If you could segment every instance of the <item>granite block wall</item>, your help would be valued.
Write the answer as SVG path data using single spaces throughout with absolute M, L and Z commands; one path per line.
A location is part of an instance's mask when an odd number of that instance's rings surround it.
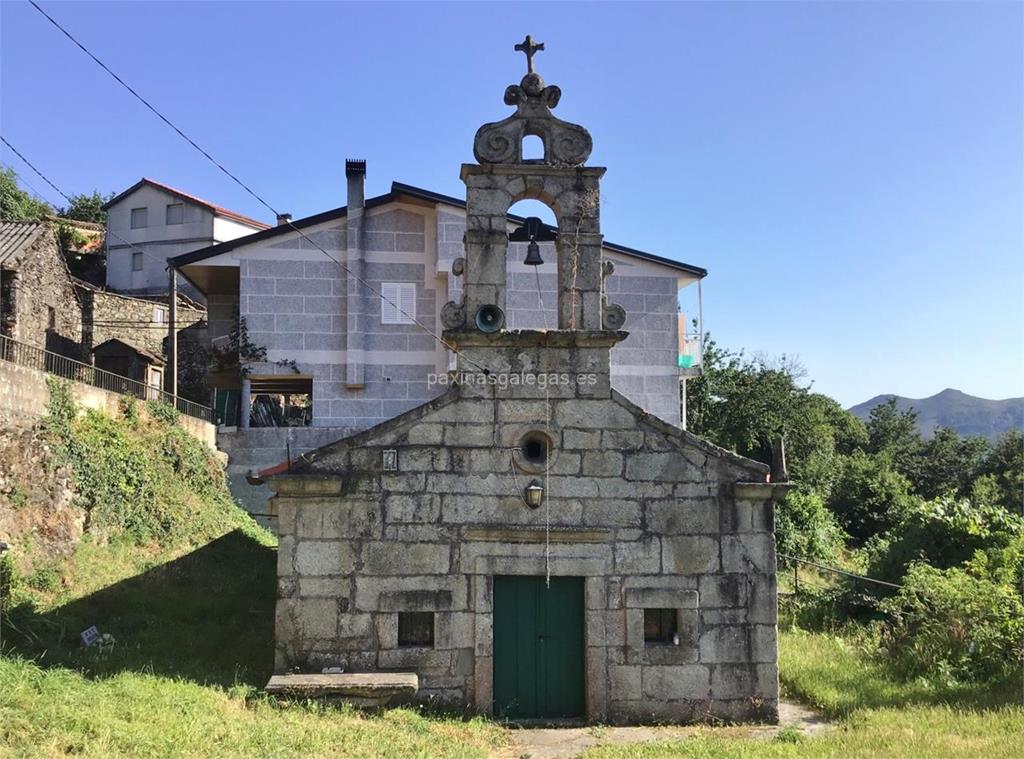
M 291 474 L 274 478 L 272 507 L 279 519 L 276 670 L 320 671 L 325 666 L 344 666 L 347 671 L 412 670 L 420 676 L 420 695 L 490 713 L 493 706 L 492 676 L 495 651 L 493 640 L 493 579 L 496 574 L 585 577 L 585 664 L 588 719 L 612 723 L 775 720 L 778 699 L 772 486 L 764 483 L 766 467 L 717 449 L 649 415 L 610 388 L 606 377 L 587 389 L 563 393 L 554 401 L 458 388 L 403 417 L 316 451 Z M 539 428 L 553 441 L 545 482 L 545 506 L 535 511 L 526 507 L 521 494 L 524 479 L 541 470 L 521 457 L 522 436 Z M 410 647 L 397 644 L 397 618 L 404 611 L 433 611 L 434 645 Z M 679 645 L 644 642 L 644 609 L 675 609 L 679 620 Z M 548 347 L 542 362 L 578 367 L 582 354 Z M 489 365 L 511 365 L 530 350 L 519 345 L 487 360 Z M 388 472 L 383 465 L 385 449 L 397 451 L 397 469 Z

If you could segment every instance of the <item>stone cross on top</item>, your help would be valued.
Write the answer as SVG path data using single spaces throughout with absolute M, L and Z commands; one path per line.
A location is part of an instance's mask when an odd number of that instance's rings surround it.
M 522 43 L 516 44 L 514 47 L 515 51 L 523 52 L 526 55 L 528 68 L 528 74 L 534 73 L 533 58 L 536 52 L 545 50 L 544 43 L 534 43 L 531 36 L 527 35 Z

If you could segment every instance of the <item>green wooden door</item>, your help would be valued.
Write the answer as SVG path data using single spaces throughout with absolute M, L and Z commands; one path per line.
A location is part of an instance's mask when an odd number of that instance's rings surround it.
M 583 716 L 585 709 L 584 684 L 584 599 L 582 577 L 551 577 L 550 587 L 546 587 L 544 578 L 527 576 L 499 576 L 494 578 L 493 648 L 494 652 L 494 715 L 506 718 L 562 718 Z

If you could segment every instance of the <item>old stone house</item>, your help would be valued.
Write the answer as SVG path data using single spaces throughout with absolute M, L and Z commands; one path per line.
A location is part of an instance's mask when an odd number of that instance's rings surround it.
M 268 475 L 279 526 L 275 672 L 415 672 L 421 696 L 508 718 L 579 718 L 611 722 L 737 720 L 774 720 L 777 714 L 776 569 L 772 502 L 782 486 L 770 483 L 767 466 L 721 450 L 644 410 L 612 388 L 611 351 L 626 338 L 630 316 L 603 286 L 611 271 L 602 249 L 598 196 L 604 168 L 585 166 L 592 144 L 587 130 L 552 116 L 561 93 L 532 70 L 534 47 L 527 37 L 529 72 L 504 94 L 515 114 L 479 129 L 473 148 L 478 162 L 461 167 L 467 191 L 463 255 L 451 264 L 465 277 L 460 294 L 443 308 L 444 339 L 457 352 L 456 381 L 442 395 L 379 425 L 320 448 Z M 509 292 L 507 258 L 525 252 L 509 245 L 506 211 L 519 198 L 540 199 L 556 215 L 557 325 L 552 329 L 502 327 Z M 539 135 L 545 148 L 542 160 L 522 159 L 523 136 Z
M 89 351 L 114 337 L 155 354 L 162 355 L 168 331 L 168 295 L 127 295 L 75 279 L 74 284 L 83 308 L 83 346 Z M 179 333 L 195 325 L 205 325 L 206 309 L 183 294 L 178 293 L 176 327 Z
M 52 225 L 48 222 L 2 221 L 0 225 L 0 333 L 22 343 L 78 359 L 82 357 L 81 345 L 82 315 L 80 302 L 74 289 Z

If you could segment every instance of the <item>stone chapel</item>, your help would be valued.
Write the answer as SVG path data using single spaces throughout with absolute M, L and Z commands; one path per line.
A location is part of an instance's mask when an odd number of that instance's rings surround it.
M 288 472 L 268 478 L 279 523 L 276 673 L 408 673 L 415 676 L 416 695 L 508 719 L 578 719 L 610 723 L 732 721 L 776 721 L 778 701 L 775 550 L 772 502 L 786 486 L 770 482 L 769 467 L 720 449 L 645 412 L 610 388 L 609 350 L 627 335 L 630 315 L 606 298 L 602 285 L 611 263 L 602 262 L 599 191 L 604 168 L 585 165 L 593 145 L 588 130 L 552 115 L 562 92 L 534 71 L 533 55 L 544 47 L 529 39 L 515 48 L 527 54 L 528 73 L 503 94 L 514 114 L 477 130 L 473 163 L 461 166 L 468 205 L 463 257 L 452 268 L 463 282 L 461 300 L 445 305 L 443 339 L 458 355 L 447 393 L 394 419 L 304 455 Z M 505 330 L 507 210 L 524 197 L 543 201 L 558 219 L 555 230 L 529 221 L 510 238 L 528 242 L 555 237 L 559 283 L 557 330 Z M 543 159 L 523 160 L 521 143 L 528 134 L 543 141 Z

